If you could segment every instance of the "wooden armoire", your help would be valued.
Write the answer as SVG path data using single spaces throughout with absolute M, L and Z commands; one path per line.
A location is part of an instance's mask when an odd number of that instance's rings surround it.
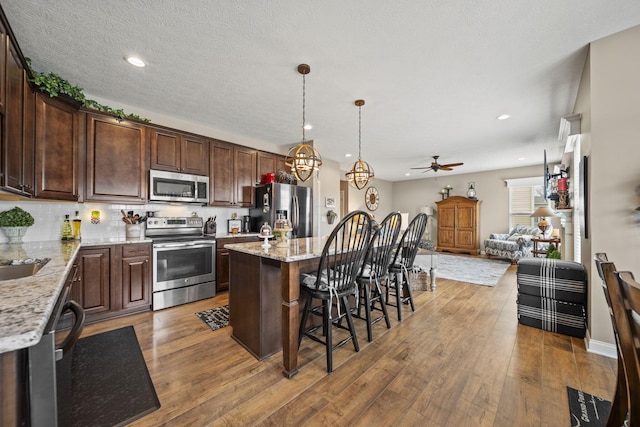
M 468 253 L 477 256 L 480 252 L 479 218 L 481 201 L 460 196 L 452 196 L 437 202 L 437 251 L 445 251 L 459 253 Z

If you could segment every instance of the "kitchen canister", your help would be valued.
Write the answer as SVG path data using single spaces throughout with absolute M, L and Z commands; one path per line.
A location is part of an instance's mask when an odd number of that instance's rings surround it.
M 125 224 L 126 228 L 126 238 L 129 239 L 140 239 L 141 237 L 142 229 L 142 225 L 140 224 Z

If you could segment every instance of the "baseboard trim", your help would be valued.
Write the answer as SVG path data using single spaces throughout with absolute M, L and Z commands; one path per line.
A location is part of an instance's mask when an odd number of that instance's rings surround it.
M 591 339 L 589 335 L 589 330 L 585 337 L 585 345 L 588 352 L 597 354 L 608 357 L 613 359 L 617 359 L 617 350 L 615 345 L 609 343 Z

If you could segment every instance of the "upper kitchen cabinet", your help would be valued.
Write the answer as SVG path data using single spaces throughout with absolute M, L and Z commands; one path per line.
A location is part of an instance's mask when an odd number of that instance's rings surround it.
M 285 162 L 285 156 L 281 155 L 259 151 L 257 153 L 257 183 L 261 182 L 265 175 L 269 173 L 276 173 L 280 170 L 286 171 Z
M 163 170 L 173 172 L 185 173 L 208 176 L 209 172 L 209 140 L 191 135 L 175 133 L 167 130 L 151 128 L 150 131 L 151 155 L 151 169 Z
M 53 98 L 41 93 L 36 93 L 35 140 L 35 197 L 42 198 L 77 201 L 79 197 L 78 184 L 79 168 L 78 164 L 79 154 L 79 105 L 65 101 L 58 97 Z
M 214 206 L 239 207 L 254 207 L 254 187 L 256 180 L 256 150 L 220 141 L 212 141 L 210 149 L 210 172 L 211 186 L 210 205 Z
M 35 114 L 34 103 L 34 95 L 29 86 L 27 79 L 27 74 L 22 65 L 19 52 L 10 42 L 6 50 L 2 51 L 3 62 L 6 63 L 5 75 L 6 81 L 6 98 L 2 104 L 4 108 L 3 163 L 2 188 L 29 197 L 34 196 L 34 118 Z
M 112 116 L 87 113 L 86 168 L 86 188 L 85 201 L 141 203 L 145 203 L 147 196 L 148 144 L 147 139 L 147 127 L 142 124 L 124 120 L 120 120 Z

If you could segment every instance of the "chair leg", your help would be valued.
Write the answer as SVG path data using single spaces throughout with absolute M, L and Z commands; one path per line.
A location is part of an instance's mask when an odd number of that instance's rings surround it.
M 359 353 L 359 344 L 357 339 L 355 327 L 352 315 L 349 306 L 348 300 L 346 296 L 343 296 L 342 299 L 343 308 L 344 308 L 347 319 L 347 321 L 351 336 L 354 346 L 355 351 Z
M 311 294 L 307 293 L 307 294 L 303 311 L 303 317 L 302 317 L 299 329 L 299 336 L 298 349 L 300 346 L 301 342 L 304 335 L 306 322 L 308 321 L 309 314 L 311 301 Z
M 620 352 L 618 352 L 617 383 L 614 397 L 607 422 L 606 427 L 622 426 L 627 415 L 628 409 L 628 398 L 624 368 Z
M 332 360 L 332 353 L 333 349 L 332 338 L 332 332 L 331 319 L 329 318 L 331 311 L 331 300 L 323 300 L 324 307 L 323 314 L 323 327 L 325 331 L 326 352 L 327 372 L 330 373 L 333 371 Z
M 397 313 L 398 317 L 398 321 L 401 321 L 402 319 L 401 307 L 402 303 L 402 273 L 397 273 L 395 276 L 395 283 L 396 301 Z
M 391 326 L 388 314 L 386 307 L 386 302 L 387 301 L 383 300 L 382 294 L 379 283 L 376 282 L 377 301 L 378 300 L 379 301 L 385 322 L 388 329 L 392 328 L 391 327 Z
M 406 279 L 406 287 L 405 289 L 408 297 L 404 297 L 404 300 L 408 300 L 409 303 L 411 307 L 412 312 L 415 312 L 415 308 L 412 296 L 410 283 L 410 279 L 407 273 L 405 276 L 404 273 L 403 274 Z
M 367 282 L 364 286 L 364 298 L 365 312 L 367 328 L 367 337 L 369 342 L 373 341 L 372 340 L 372 324 L 371 301 L 370 296 L 371 290 L 370 286 Z

